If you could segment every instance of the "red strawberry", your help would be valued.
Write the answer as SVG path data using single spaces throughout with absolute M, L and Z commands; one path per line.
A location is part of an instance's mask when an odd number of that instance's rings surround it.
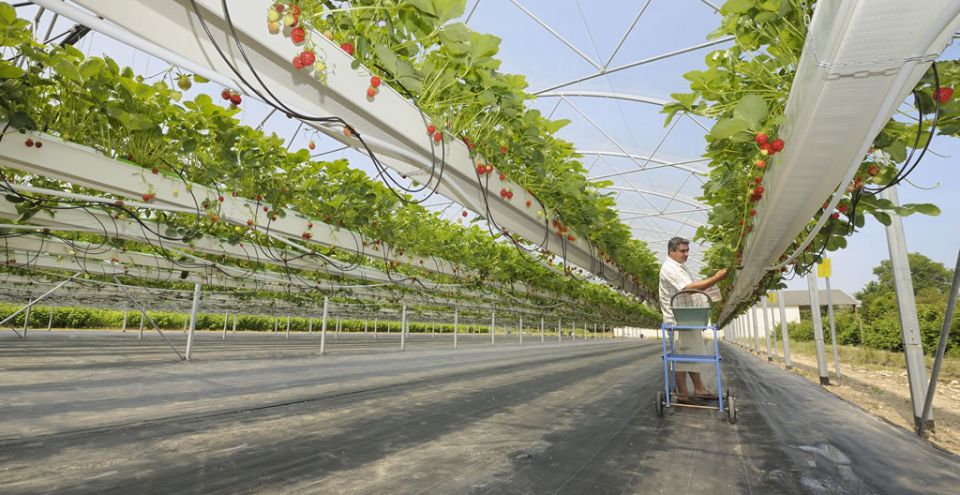
M 213 222 L 214 223 L 219 221 L 219 216 L 216 214 L 211 214 L 209 218 L 210 218 L 211 222 Z
M 834 219 L 839 219 L 840 214 L 836 212 L 835 212 L 831 214 L 831 218 Z
M 268 206 L 264 206 L 263 209 L 264 212 L 268 212 L 269 211 L 269 207 Z
M 373 98 L 375 97 L 377 93 L 377 89 L 375 87 L 371 86 L 370 88 L 369 86 L 366 93 L 369 98 Z
M 232 194 L 232 197 L 238 197 L 239 194 L 238 191 L 234 191 L 230 194 Z
M 233 105 L 238 105 L 240 104 L 242 100 L 240 95 L 238 94 L 235 94 L 231 95 L 230 100 Z
M 482 164 L 478 164 L 477 167 L 477 171 L 478 175 L 483 175 L 485 172 L 485 166 Z
M 302 63 L 304 67 L 314 64 L 316 58 L 314 52 L 310 50 L 306 50 L 301 53 L 300 58 Z
M 942 104 L 947 103 L 951 99 L 954 92 L 953 88 L 947 87 L 942 87 L 934 93 L 934 99 Z
M 764 186 L 758 186 L 754 189 L 756 194 L 761 195 L 763 194 L 765 190 L 763 187 Z
M 485 170 L 488 174 L 492 172 L 494 168 L 492 165 L 487 164 L 485 167 L 486 170 Z
M 772 150 L 778 152 L 783 150 L 784 146 L 784 142 L 783 140 L 778 138 L 774 140 L 771 144 L 771 146 Z
M 292 40 L 295 44 L 299 44 L 304 42 L 305 38 L 305 30 L 301 27 L 297 27 L 292 30 L 290 34 Z
M 27 147 L 31 147 L 34 145 L 34 141 L 32 139 L 28 138 L 25 142 L 25 144 Z
M 281 3 L 279 3 L 274 5 L 276 12 L 281 13 L 284 11 L 284 5 Z
M 427 130 L 428 134 L 432 135 L 436 133 L 436 128 L 434 124 L 430 124 L 427 126 Z
M 350 55 L 352 56 L 354 53 L 354 48 L 352 44 L 347 42 L 340 44 L 341 49 L 346 52 Z
M 754 183 L 756 184 L 760 184 L 761 180 L 762 182 L 762 178 L 761 176 L 757 176 L 755 177 L 754 178 Z
M 221 98 L 224 100 L 228 100 L 232 97 L 232 92 L 226 89 L 224 89 L 221 93 Z
M 749 216 L 751 216 L 751 217 L 756 215 L 756 211 L 755 209 L 751 209 L 750 211 L 749 209 Z
M 876 165 L 871 165 L 867 170 L 868 175 L 872 176 L 876 176 L 880 171 L 880 168 Z
M 767 143 L 768 139 L 768 137 L 765 133 L 761 132 L 756 135 L 755 140 L 758 145 L 762 145 Z
M 507 148 L 505 147 L 501 147 L 500 150 L 502 155 L 505 155 L 507 152 Z
M 848 210 L 848 205 L 844 203 L 840 203 L 837 208 L 840 213 L 846 214 Z
M 576 237 L 572 235 L 568 235 L 567 237 L 568 241 L 575 241 L 576 239 Z
M 155 167 L 151 169 L 151 172 L 154 174 L 158 174 L 158 168 Z
M 307 222 L 309 223 L 307 225 L 308 229 L 312 229 L 314 226 L 315 225 L 311 222 Z
M 263 197 L 261 194 L 257 194 L 255 197 L 255 200 L 258 202 L 262 201 Z
M 501 181 L 505 180 L 506 177 L 504 173 L 500 172 L 499 174 L 499 178 Z
M 308 232 L 304 232 L 302 235 L 303 238 L 308 240 L 312 238 L 312 233 Z
M 292 13 L 294 16 L 298 16 L 302 13 L 300 7 L 295 4 L 291 3 L 290 6 Z
M 316 146 L 314 142 L 312 141 L 311 140 L 308 144 L 308 148 L 311 150 L 314 150 Z
M 436 142 L 440 142 L 442 139 L 442 133 L 440 132 L 435 132 L 433 136 L 433 140 Z
M 38 149 L 39 149 L 42 147 L 43 143 L 39 141 L 37 141 L 34 143 L 34 147 Z
M 766 162 L 765 161 L 761 159 L 762 160 L 758 160 L 755 162 L 755 166 L 760 169 L 762 169 L 766 166 Z
M 532 201 L 531 200 L 527 200 L 526 203 L 526 207 L 529 208 L 531 207 L 532 203 Z
M 462 211 L 462 216 L 465 217 L 469 216 L 468 215 L 468 212 L 465 210 Z
M 142 198 L 143 202 L 148 202 L 153 199 L 156 195 L 155 193 L 146 193 L 142 195 Z
M 224 202 L 225 197 L 221 195 L 219 196 L 218 197 L 218 201 L 222 203 L 223 202 Z
M 246 223 L 248 226 L 252 226 L 254 225 L 254 221 L 252 219 L 248 219 Z
M 370 79 L 370 85 L 375 88 L 380 86 L 382 82 L 381 79 L 377 76 L 372 76 Z
M 761 151 L 765 151 L 769 152 L 772 151 L 772 148 L 770 143 L 766 143 L 766 142 L 759 146 L 759 148 Z
M 292 64 L 295 69 L 302 69 L 304 66 L 303 62 L 300 56 L 294 56 L 292 60 Z

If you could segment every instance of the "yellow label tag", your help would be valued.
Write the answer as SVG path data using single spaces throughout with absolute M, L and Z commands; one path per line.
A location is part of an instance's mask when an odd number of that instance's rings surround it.
M 818 278 L 826 278 L 831 276 L 831 271 L 832 271 L 830 258 L 824 258 L 818 266 L 817 270 L 817 274 Z
M 775 292 L 772 292 L 768 293 L 768 302 L 772 304 L 776 304 L 777 303 L 776 294 Z

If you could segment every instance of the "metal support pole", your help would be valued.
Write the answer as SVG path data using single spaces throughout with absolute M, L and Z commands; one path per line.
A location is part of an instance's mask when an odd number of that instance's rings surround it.
M 364 329 L 363 331 L 365 335 L 368 333 L 368 320 L 364 320 Z
M 494 334 L 495 324 L 495 311 L 492 311 L 491 314 L 490 338 L 490 344 L 492 348 L 495 344 L 495 338 Z
M 291 321 L 291 317 L 288 313 L 286 321 L 286 334 L 285 338 L 289 340 L 290 333 Z
M 124 334 L 127 328 L 128 318 L 128 311 L 126 308 L 123 312 L 122 328 L 121 330 Z
M 522 316 L 520 316 L 519 319 L 519 344 L 523 346 L 523 323 Z
M 222 332 L 222 340 L 225 340 L 226 338 L 228 322 L 229 312 L 225 310 L 224 316 L 224 320 Z
M 768 305 L 765 300 L 764 307 L 765 305 L 765 313 L 769 311 L 770 324 L 768 328 L 771 333 L 770 337 L 772 345 L 773 357 L 776 358 L 778 354 L 778 346 L 776 334 L 776 328 L 777 324 L 774 312 L 772 306 Z
M 277 332 L 278 326 L 278 318 L 275 314 L 274 318 L 273 333 Z
M 830 328 L 834 365 L 835 365 L 835 374 L 838 384 L 842 382 L 841 373 L 839 363 L 835 323 L 833 308 L 832 303 L 832 298 L 830 282 L 830 277 L 825 277 L 827 297 L 828 317 Z
M 186 315 L 183 320 L 183 324 L 182 333 L 186 333 L 189 323 L 189 319 Z
M 759 331 L 757 318 L 756 311 L 756 306 L 750 308 L 751 319 L 752 321 L 753 345 L 753 351 L 759 354 Z
M 576 326 L 575 322 L 571 322 L 571 332 L 572 340 L 575 341 L 576 341 L 576 337 L 575 333 L 576 329 Z
M 56 306 L 51 305 L 50 308 L 49 313 L 48 326 L 47 331 L 51 331 L 52 329 L 52 324 Z
M 458 308 L 455 308 L 454 320 L 453 329 L 453 348 L 457 350 L 458 342 Z
M 23 328 L 22 329 L 23 336 L 26 337 L 28 331 L 29 325 L 29 321 L 33 304 L 32 300 L 28 300 L 28 303 L 25 315 Z
M 771 352 L 770 331 L 771 328 L 767 313 L 767 302 L 766 298 L 763 298 L 761 307 L 763 314 L 763 319 L 767 358 L 768 362 L 773 360 Z
M 811 304 L 811 310 L 818 365 L 819 380 L 821 385 L 829 385 L 829 378 L 824 353 L 823 331 L 821 318 L 819 298 L 816 276 L 816 274 L 812 271 L 807 274 L 808 286 Z
M 597 325 L 595 322 L 593 325 L 593 339 L 597 339 L 598 338 L 597 331 Z
M 25 308 L 21 308 L 3 319 L 0 323 L 0 325 L 6 324 L 22 312 L 26 310 L 31 306 L 42 300 L 72 280 L 81 273 L 77 272 L 48 291 L 35 299 Z M 23 337 L 16 329 L 10 326 L 11 330 L 21 338 Z
M 323 307 L 321 327 L 321 342 L 320 353 L 321 355 L 325 354 L 325 345 L 326 335 L 328 316 L 328 297 L 325 297 Z
M 187 338 L 185 357 L 185 361 L 190 361 L 191 357 L 193 340 L 199 307 L 201 284 L 199 283 L 195 283 L 194 293 L 190 319 L 189 328 L 189 332 Z
M 922 344 L 907 250 L 901 217 L 892 214 L 890 224 L 886 228 L 887 239 L 892 268 L 893 280 L 900 314 L 901 332 L 916 429 L 919 430 L 926 390 L 928 385 Z M 881 197 L 891 201 L 894 208 L 900 205 L 895 185 L 886 189 L 880 193 Z M 931 413 L 929 422 L 924 428 L 933 428 L 933 417 Z
M 544 328 L 544 318 L 542 315 L 540 325 L 540 330 L 541 344 L 545 343 Z
M 121 284 L 119 279 L 114 274 L 113 278 L 115 282 L 125 294 L 132 303 L 137 306 L 138 309 L 141 313 L 141 318 L 146 318 L 157 332 L 167 343 L 170 347 L 177 355 L 181 361 L 185 361 L 185 358 L 168 339 L 156 323 L 147 313 L 145 307 L 140 304 L 127 290 L 126 287 Z
M 313 320 L 314 320 L 311 315 L 309 318 L 308 316 L 308 334 L 312 334 L 313 326 Z
M 238 322 L 238 314 L 234 313 L 233 317 L 232 328 L 232 333 L 236 333 L 237 326 Z
M 792 369 L 792 365 L 789 334 L 786 318 L 785 304 L 782 290 L 780 290 L 777 295 L 780 317 L 781 338 L 783 345 L 784 361 L 786 369 Z
M 375 340 L 377 340 L 378 334 L 378 317 L 375 317 L 374 331 L 373 338 Z
M 138 340 L 142 340 L 144 327 L 144 321 L 145 319 L 144 314 L 141 313 L 140 318 L 139 328 L 138 335 Z
M 931 373 L 931 375 L 922 411 L 921 420 L 918 426 L 917 433 L 922 436 L 931 412 L 933 397 L 935 396 L 937 380 L 947 344 L 957 298 L 960 291 L 960 251 L 958 255 L 950 291 L 948 295 L 947 304 L 939 341 Z M 930 428 L 934 427 L 931 423 Z
M 407 322 L 407 308 L 405 303 L 402 308 L 402 314 L 400 332 L 400 350 L 405 351 L 406 328 Z
M 336 321 L 335 332 L 335 339 L 337 339 L 338 340 L 340 332 L 341 332 L 342 324 L 340 317 L 337 317 Z
M 560 319 L 558 319 L 557 326 L 557 333 L 558 343 L 562 343 L 562 330 L 561 332 L 562 327 L 561 325 L 562 323 Z

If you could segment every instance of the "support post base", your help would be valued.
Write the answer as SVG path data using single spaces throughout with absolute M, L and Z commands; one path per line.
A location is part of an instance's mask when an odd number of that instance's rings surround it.
M 819 376 L 820 385 L 830 385 L 830 382 L 829 377 L 827 377 L 821 376 L 820 378 Z

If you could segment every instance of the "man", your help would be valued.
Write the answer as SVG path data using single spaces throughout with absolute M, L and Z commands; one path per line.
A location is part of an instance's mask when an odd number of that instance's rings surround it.
M 712 277 L 695 282 L 685 264 L 689 255 L 689 240 L 675 236 L 668 243 L 668 256 L 661 268 L 659 276 L 659 297 L 664 323 L 676 323 L 671 306 L 671 297 L 683 290 L 706 290 L 725 278 L 727 274 L 727 269 L 718 270 Z M 679 403 L 691 403 L 691 398 L 709 400 L 717 398 L 716 394 L 712 394 L 703 384 L 700 374 L 701 365 L 696 363 L 675 362 L 677 395 Z M 676 338 L 675 349 L 677 353 L 691 355 L 704 355 L 713 354 L 708 352 L 704 343 L 702 332 L 681 330 L 675 332 Z M 692 294 L 682 294 L 673 301 L 677 307 L 693 307 L 706 305 L 705 296 Z M 693 396 L 689 394 L 685 376 L 689 374 L 694 387 Z

